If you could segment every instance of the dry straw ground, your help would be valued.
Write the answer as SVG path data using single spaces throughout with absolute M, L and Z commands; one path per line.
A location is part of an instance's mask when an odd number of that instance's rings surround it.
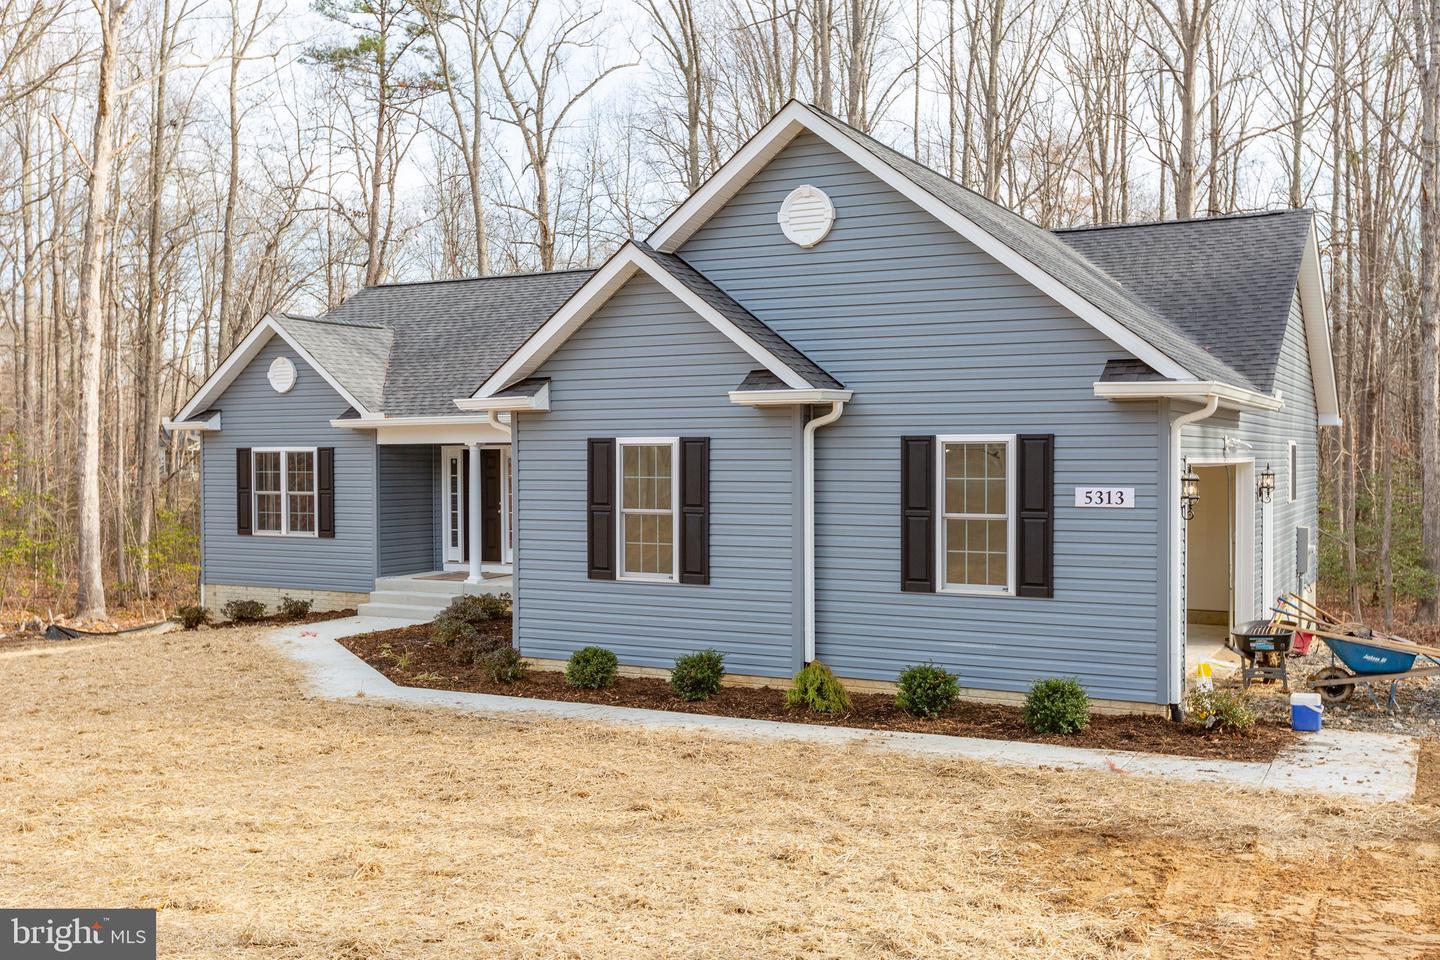
M 162 956 L 246 958 L 611 957 L 1268 957 L 1440 957 L 1440 808 L 1417 803 L 1384 808 L 1165 784 L 1125 776 L 1026 771 L 808 746 L 736 744 L 700 736 L 656 735 L 575 724 L 497 722 L 436 712 L 309 702 L 299 695 L 295 672 L 250 631 L 230 630 L 0 654 L 0 904 L 157 906 Z

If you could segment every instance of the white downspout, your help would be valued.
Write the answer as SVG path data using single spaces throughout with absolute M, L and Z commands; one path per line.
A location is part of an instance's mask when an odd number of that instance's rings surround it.
M 1219 397 L 1213 394 L 1206 397 L 1205 407 L 1179 416 L 1172 420 L 1170 441 L 1171 447 L 1168 507 L 1172 517 L 1172 529 L 1169 547 L 1170 558 L 1170 640 L 1172 657 L 1178 661 L 1179 684 L 1172 702 L 1172 711 L 1178 709 L 1178 700 L 1183 694 L 1185 671 L 1182 640 L 1185 613 L 1181 608 L 1181 585 L 1183 578 L 1181 544 L 1184 533 L 1184 520 L 1179 511 L 1179 501 L 1182 491 L 1182 431 L 1184 427 L 1212 416 L 1218 408 Z M 1172 667 L 1172 682 L 1175 673 Z
M 845 405 L 845 401 L 833 401 L 829 412 L 806 423 L 803 432 L 803 483 L 804 537 L 803 560 L 804 598 L 804 660 L 807 665 L 815 659 L 816 651 L 815 558 L 815 433 L 819 428 L 831 424 L 840 418 Z

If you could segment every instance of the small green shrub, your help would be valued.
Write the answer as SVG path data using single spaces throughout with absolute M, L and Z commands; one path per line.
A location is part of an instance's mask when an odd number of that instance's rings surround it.
M 791 687 L 785 694 L 784 702 L 787 709 L 804 709 L 814 713 L 831 714 L 843 713 L 850 709 L 851 703 L 848 693 L 830 669 L 816 659 L 796 674 Z
M 212 618 L 211 612 L 205 607 L 197 605 L 182 605 L 177 608 L 172 619 L 179 623 L 185 630 L 192 630 L 211 622 Z
M 719 691 L 724 673 L 724 656 L 713 648 L 677 657 L 669 683 L 676 695 L 685 700 L 696 701 L 710 698 Z
M 955 702 L 959 695 L 958 677 L 946 670 L 933 664 L 910 665 L 899 674 L 896 705 L 914 716 L 930 718 L 936 717 Z
M 261 601 L 250 599 L 233 599 L 221 607 L 221 614 L 225 619 L 234 623 L 246 623 L 259 621 L 266 616 L 266 607 Z
M 573 686 L 591 689 L 609 688 L 614 682 L 618 667 L 618 659 L 615 653 L 604 648 L 593 646 L 588 646 L 573 653 L 568 661 L 565 672 L 566 681 Z
M 507 645 L 493 650 L 480 657 L 477 663 L 491 682 L 506 684 L 518 682 L 524 677 L 529 665 L 515 648 Z
M 1078 680 L 1071 678 L 1048 678 L 1036 682 L 1027 695 L 1022 716 L 1024 722 L 1033 732 L 1045 734 L 1071 734 L 1080 732 L 1088 726 L 1090 715 L 1090 704 L 1088 696 Z
M 440 615 L 477 625 L 494 620 L 503 619 L 509 615 L 511 598 L 509 594 L 482 594 L 456 596 Z
M 442 612 L 432 622 L 432 639 L 443 646 L 453 648 L 478 642 L 480 631 L 475 625 L 465 620 Z
M 300 619 L 308 615 L 312 607 L 312 601 L 293 597 L 286 595 L 281 598 L 278 611 L 283 618 L 290 620 Z
M 1185 715 L 1187 722 L 1206 730 L 1240 734 L 1245 734 L 1254 726 L 1257 717 L 1242 692 L 1227 690 L 1200 690 L 1196 689 L 1187 694 Z

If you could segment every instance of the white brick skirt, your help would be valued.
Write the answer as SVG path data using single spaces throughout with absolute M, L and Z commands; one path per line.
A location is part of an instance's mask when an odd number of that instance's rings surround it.
M 265 603 L 268 612 L 275 612 L 282 598 L 288 596 L 303 600 L 310 600 L 314 611 L 328 611 L 354 608 L 368 601 L 369 593 L 362 593 L 296 588 L 284 588 L 206 583 L 202 585 L 201 604 L 217 614 L 224 605 L 233 599 L 252 599 Z

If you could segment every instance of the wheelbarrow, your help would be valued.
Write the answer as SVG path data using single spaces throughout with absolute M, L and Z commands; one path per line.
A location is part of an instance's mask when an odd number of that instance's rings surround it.
M 1388 636 L 1368 636 L 1340 635 L 1316 630 L 1316 636 L 1326 644 L 1332 655 L 1331 665 L 1316 672 L 1305 687 L 1316 690 L 1326 704 L 1342 703 L 1350 699 L 1358 685 L 1366 685 L 1372 700 L 1378 705 L 1373 689 L 1375 683 L 1389 683 L 1386 709 L 1393 714 L 1396 709 L 1396 686 L 1401 680 L 1440 675 L 1440 648 L 1424 646 Z

